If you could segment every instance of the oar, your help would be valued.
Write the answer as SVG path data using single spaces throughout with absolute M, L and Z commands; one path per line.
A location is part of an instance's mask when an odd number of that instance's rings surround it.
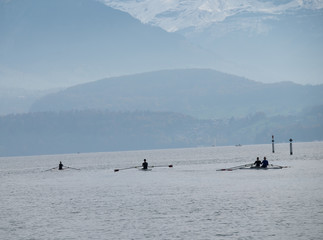
M 174 166 L 172 165 L 159 165 L 155 166 L 148 166 L 152 168 L 161 167 L 167 167 L 171 168 Z
M 118 169 L 114 169 L 114 172 L 118 172 L 118 171 L 130 169 L 142 167 L 140 166 L 133 166 L 135 167 L 130 167 Z

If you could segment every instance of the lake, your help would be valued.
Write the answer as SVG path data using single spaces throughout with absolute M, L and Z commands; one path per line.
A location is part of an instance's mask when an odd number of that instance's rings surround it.
M 88 153 L 61 155 L 17 157 L 0 157 L 0 192 L 0 239 L 61 239 L 68 240 L 91 239 L 202 239 L 282 239 L 286 240 L 303 239 L 323 239 L 323 142 L 318 142 L 293 144 L 294 155 L 289 155 L 289 143 L 275 144 L 276 153 L 271 153 L 271 144 L 263 145 L 194 148 L 120 152 Z M 265 155 L 270 163 L 289 167 L 283 169 L 218 171 L 215 170 L 254 162 L 258 155 L 262 160 Z M 114 169 L 140 166 L 144 158 L 153 166 L 165 165 L 165 167 L 154 167 L 152 171 L 139 171 L 135 168 L 115 172 Z M 61 160 L 65 166 L 72 167 L 62 171 L 48 170 L 57 166 Z

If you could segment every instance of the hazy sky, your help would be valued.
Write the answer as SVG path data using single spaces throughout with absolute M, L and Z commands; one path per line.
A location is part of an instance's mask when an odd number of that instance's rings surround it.
M 68 0 L 46 0 L 0 0 L 0 87 L 47 88 L 65 87 L 113 76 L 172 68 L 209 68 L 266 83 L 288 81 L 304 84 L 323 84 L 323 0 L 172 0 Z M 97 1 L 103 2 L 108 6 L 130 14 L 130 15 L 111 9 Z M 186 40 L 195 46 L 182 42 L 180 35 L 184 36 Z M 152 26 L 157 26 L 158 30 Z

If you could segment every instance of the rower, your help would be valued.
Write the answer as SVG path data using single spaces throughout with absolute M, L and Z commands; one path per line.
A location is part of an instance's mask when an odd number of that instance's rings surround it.
M 261 165 L 261 160 L 260 162 L 259 157 L 257 157 L 257 159 L 254 163 L 255 167 L 260 167 Z
M 261 168 L 262 167 L 263 168 L 267 168 L 268 164 L 269 164 L 265 156 L 264 159 L 262 162 Z
M 59 165 L 58 170 L 63 170 L 63 166 L 64 166 L 61 161 L 60 161 Z
M 148 163 L 145 158 L 144 161 L 142 164 L 142 168 L 144 169 L 148 169 Z

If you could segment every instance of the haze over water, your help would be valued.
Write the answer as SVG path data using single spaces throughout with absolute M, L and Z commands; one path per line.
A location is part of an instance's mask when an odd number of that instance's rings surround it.
M 286 240 L 299 239 L 323 239 L 323 142 L 293 143 L 294 155 L 289 155 L 289 144 L 276 144 L 276 153 L 271 154 L 271 144 L 234 147 L 220 147 L 100 153 L 5 158 L 0 158 L 1 167 L 0 172 L 0 209 L 1 213 L 0 224 L 0 239 L 147 239 L 282 239 Z M 277 170 L 255 170 L 215 171 L 219 169 L 254 162 L 258 155 L 262 159 L 265 155 L 270 163 L 290 167 Z M 145 157 L 151 165 L 171 165 L 175 167 L 155 168 L 150 173 L 132 169 L 114 172 L 117 169 L 140 165 Z M 67 166 L 82 170 L 44 171 L 58 165 L 60 160 Z

